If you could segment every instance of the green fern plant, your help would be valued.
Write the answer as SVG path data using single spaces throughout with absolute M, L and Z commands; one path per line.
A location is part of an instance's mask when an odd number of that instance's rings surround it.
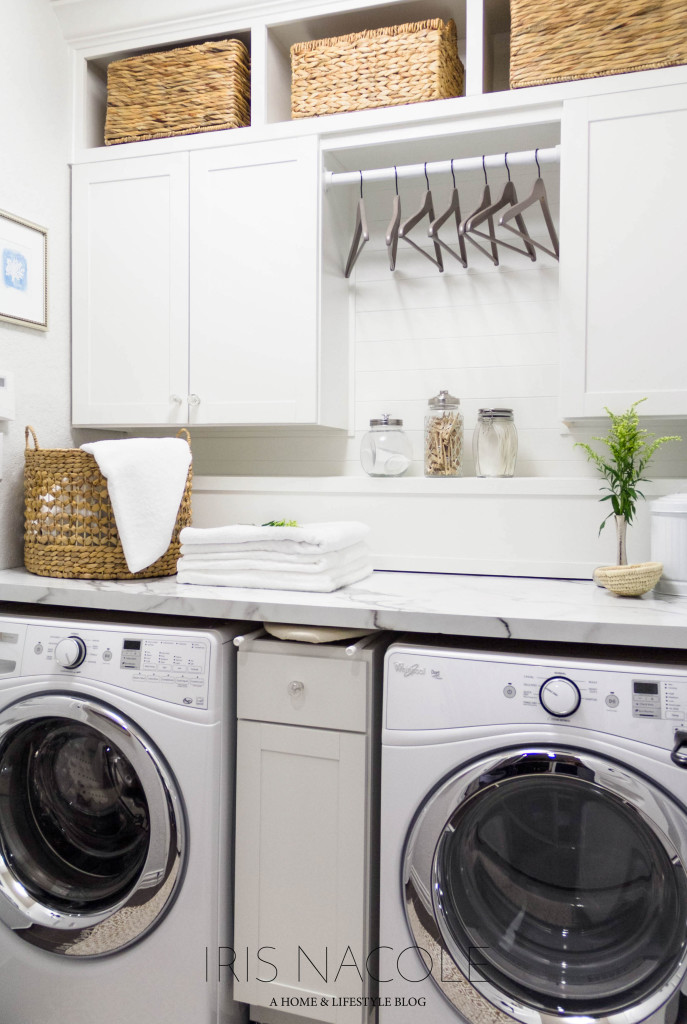
M 642 398 L 635 402 L 623 413 L 616 415 L 606 408 L 611 424 L 606 437 L 593 437 L 591 441 L 597 441 L 606 446 L 609 454 L 604 456 L 596 451 L 588 443 L 578 442 L 574 446 L 584 448 L 589 460 L 593 462 L 606 481 L 606 486 L 601 489 L 608 492 L 599 500 L 610 501 L 612 509 L 600 524 L 600 534 L 609 518 L 616 516 L 618 543 L 617 565 L 627 564 L 625 545 L 625 530 L 627 525 L 631 525 L 635 516 L 637 500 L 645 497 L 638 485 L 649 480 L 644 474 L 653 456 L 659 447 L 668 442 L 683 440 L 677 435 L 659 437 L 640 427 L 637 406 L 647 398 Z

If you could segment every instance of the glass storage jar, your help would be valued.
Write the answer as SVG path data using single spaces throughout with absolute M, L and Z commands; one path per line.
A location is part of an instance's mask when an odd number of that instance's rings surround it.
M 438 395 L 429 400 L 429 409 L 425 418 L 424 430 L 425 448 L 424 472 L 426 477 L 456 477 L 462 473 L 464 428 L 462 414 L 459 409 L 460 399 L 449 394 L 448 390 L 441 390 Z
M 389 414 L 383 414 L 380 419 L 370 419 L 370 430 L 362 437 L 360 455 L 362 467 L 368 475 L 375 477 L 390 477 L 399 476 L 406 472 L 410 465 L 412 453 L 410 442 L 402 429 L 404 420 L 390 418 Z
M 513 419 L 513 409 L 495 408 L 493 409 L 478 409 L 478 420 L 473 435 L 473 453 L 476 477 L 513 477 L 515 469 L 518 446 L 517 432 Z

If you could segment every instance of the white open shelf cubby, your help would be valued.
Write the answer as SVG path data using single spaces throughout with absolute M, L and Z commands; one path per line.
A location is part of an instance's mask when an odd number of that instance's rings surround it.
M 291 46 L 297 43 L 432 18 L 453 19 L 457 25 L 458 51 L 465 68 L 465 95 L 458 100 L 436 101 L 439 105 L 469 103 L 470 98 L 508 90 L 510 13 L 508 0 L 423 0 L 348 0 L 347 4 L 326 3 L 283 6 L 280 13 L 265 16 L 262 4 L 254 4 L 252 16 L 247 5 L 227 8 L 214 16 L 188 17 L 167 22 L 157 4 L 151 7 L 151 21 L 144 26 L 89 35 L 86 21 L 80 34 L 65 25 L 65 33 L 73 48 L 75 79 L 75 154 L 103 147 L 107 91 L 107 67 L 111 61 L 141 53 L 173 48 L 220 38 L 238 38 L 246 45 L 251 56 L 251 128 L 261 130 L 290 122 Z M 375 111 L 365 111 L 365 123 L 373 123 Z M 316 120 L 323 130 L 331 117 Z M 345 116 L 351 121 L 360 115 L 354 112 Z

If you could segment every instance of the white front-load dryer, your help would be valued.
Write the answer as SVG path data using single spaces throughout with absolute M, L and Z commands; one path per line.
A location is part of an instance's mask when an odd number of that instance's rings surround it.
M 138 1021 L 165 1024 L 239 1024 L 246 1011 L 232 1000 L 230 963 L 235 679 L 232 639 L 241 626 L 166 625 L 4 615 L 0 617 L 0 1020 L 5 1024 L 110 1024 Z
M 513 1024 L 669 1022 L 675 1019 L 687 964 L 687 665 L 663 660 L 628 661 L 574 658 L 567 650 L 511 653 L 396 644 L 386 654 L 382 765 L 380 983 L 380 1024 Z

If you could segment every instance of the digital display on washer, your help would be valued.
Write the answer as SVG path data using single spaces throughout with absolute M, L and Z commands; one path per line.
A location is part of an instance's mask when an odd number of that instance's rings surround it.
M 642 694 L 657 695 L 659 691 L 657 682 L 644 682 L 634 681 L 633 684 L 635 694 Z
M 141 641 L 133 639 L 123 639 L 120 667 L 124 669 L 139 669 L 141 658 Z

